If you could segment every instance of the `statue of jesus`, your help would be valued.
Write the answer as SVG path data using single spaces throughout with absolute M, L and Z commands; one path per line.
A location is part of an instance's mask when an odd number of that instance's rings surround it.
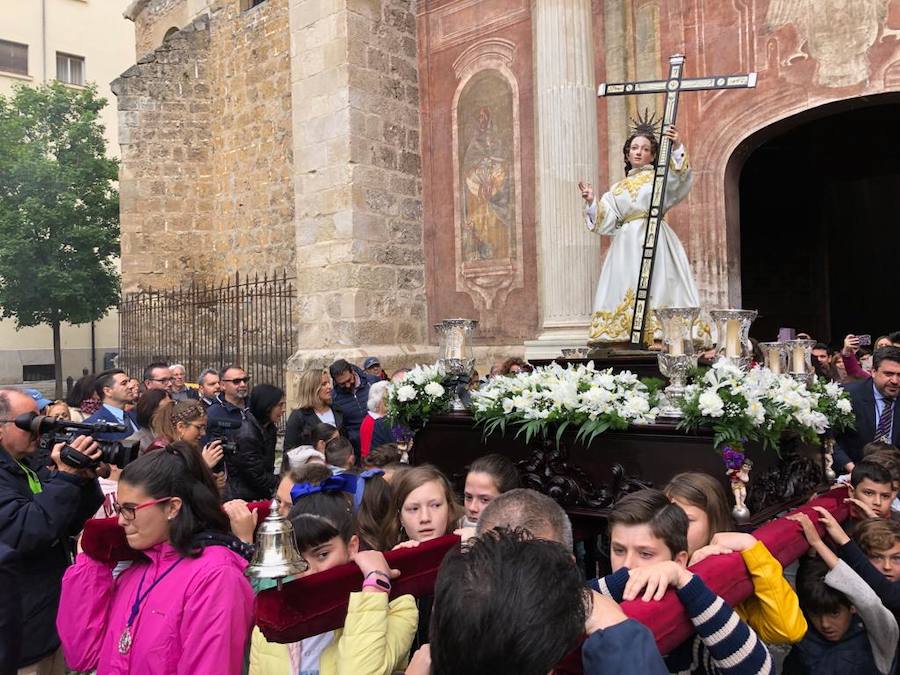
M 635 289 L 641 267 L 641 258 L 651 197 L 655 163 L 659 145 L 652 120 L 641 119 L 623 146 L 626 175 L 597 201 L 591 183 L 579 182 L 578 186 L 586 203 L 585 218 L 588 229 L 598 234 L 615 236 L 602 269 L 595 296 L 590 334 L 590 344 L 628 342 L 635 305 Z M 699 306 L 699 295 L 685 251 L 677 236 L 665 221 L 660 221 L 649 308 Z M 687 197 L 692 184 L 692 172 L 684 145 L 676 128 L 670 125 L 664 133 L 672 142 L 671 162 L 662 214 Z M 645 342 L 651 343 L 658 328 L 654 313 L 650 313 L 644 335 Z

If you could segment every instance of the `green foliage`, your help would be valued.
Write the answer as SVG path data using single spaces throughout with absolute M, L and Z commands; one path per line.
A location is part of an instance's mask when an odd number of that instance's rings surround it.
M 99 115 L 107 101 L 97 96 L 96 87 L 74 89 L 57 82 L 40 88 L 18 87 L 11 97 L 0 97 L 0 306 L 3 316 L 15 318 L 17 328 L 62 322 L 77 324 L 98 320 L 119 300 L 119 278 L 114 261 L 119 251 L 117 162 L 106 157 L 106 144 Z

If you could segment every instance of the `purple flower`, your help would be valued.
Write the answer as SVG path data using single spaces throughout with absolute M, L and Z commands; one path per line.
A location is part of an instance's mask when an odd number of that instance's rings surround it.
M 727 469 L 734 470 L 740 470 L 745 460 L 745 453 L 735 450 L 729 446 L 723 448 L 722 454 L 724 463 Z
M 407 427 L 403 425 L 397 425 L 391 428 L 391 433 L 396 443 L 405 443 L 411 441 L 415 434 Z

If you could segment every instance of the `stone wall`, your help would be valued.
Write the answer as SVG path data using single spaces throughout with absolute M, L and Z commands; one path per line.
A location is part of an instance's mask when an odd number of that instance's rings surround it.
M 230 278 L 235 272 L 250 273 L 294 268 L 291 105 L 289 81 L 290 63 L 287 0 L 269 0 L 250 10 L 242 12 L 240 0 L 220 0 L 145 56 L 114 83 L 120 113 L 123 279 L 125 292 L 140 287 L 177 287 L 192 280 L 212 281 Z M 136 17 L 138 45 L 148 42 L 158 26 L 188 12 L 191 1 L 156 0 Z
M 291 27 L 295 52 L 292 73 L 299 308 L 297 319 L 299 350 L 290 367 L 301 371 L 310 363 L 330 360 L 336 353 L 354 359 L 365 351 L 378 353 L 386 367 L 408 361 L 423 353 L 427 320 L 423 264 L 420 149 L 415 24 L 412 4 L 404 0 L 345 0 L 333 4 L 291 0 Z
M 211 254 L 221 277 L 239 271 L 246 273 L 291 269 L 294 265 L 294 224 L 290 73 L 290 42 L 287 0 L 269 0 L 248 11 L 240 11 L 241 2 L 232 0 L 218 5 L 221 9 L 212 15 L 209 57 L 212 91 L 211 137 L 212 141 L 211 176 L 213 243 Z
M 204 266 L 194 255 L 211 248 L 212 202 L 210 172 L 210 117 L 212 102 L 208 57 L 209 41 L 209 22 L 204 18 L 196 21 L 168 39 L 160 48 L 146 55 L 112 84 L 119 110 L 119 140 L 121 148 L 120 188 L 120 211 L 122 254 L 122 286 L 126 292 L 141 286 L 170 287 L 180 285 Z

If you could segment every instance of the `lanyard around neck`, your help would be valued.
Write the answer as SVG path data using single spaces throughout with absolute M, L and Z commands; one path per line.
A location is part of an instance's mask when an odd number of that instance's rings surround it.
M 27 466 L 18 460 L 14 460 L 20 467 L 26 475 L 29 486 L 29 488 L 34 495 L 42 492 L 42 486 L 36 473 Z
M 169 567 L 161 574 L 160 574 L 143 594 L 140 593 L 147 573 L 150 567 L 143 574 L 139 583 L 136 599 L 131 608 L 126 628 L 130 629 L 134 622 L 140 610 L 141 605 L 145 599 L 155 587 L 159 583 L 185 558 L 181 557 Z

